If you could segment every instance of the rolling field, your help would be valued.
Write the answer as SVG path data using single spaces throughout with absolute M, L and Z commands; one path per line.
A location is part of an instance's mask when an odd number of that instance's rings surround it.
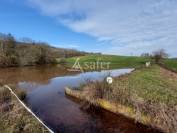
M 152 59 L 143 57 L 129 56 L 124 56 L 108 55 L 85 55 L 87 56 L 74 57 L 66 59 L 66 63 L 70 65 L 73 65 L 75 62 L 77 58 L 79 58 L 79 62 L 81 65 L 85 62 L 98 62 L 96 61 L 103 62 L 109 62 L 110 64 L 110 68 L 108 69 L 123 68 L 133 68 L 131 67 L 137 68 L 142 66 L 146 64 L 144 63 L 151 60 Z

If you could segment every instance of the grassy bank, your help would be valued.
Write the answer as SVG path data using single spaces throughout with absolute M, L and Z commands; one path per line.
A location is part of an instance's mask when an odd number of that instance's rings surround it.
M 174 71 L 177 72 L 177 59 L 167 59 L 163 61 L 163 65 L 169 69 Z
M 177 103 L 177 78 L 176 74 L 169 72 L 169 71 L 159 67 L 160 66 L 155 65 L 149 68 L 145 68 L 137 70 L 131 74 L 127 76 L 123 76 L 119 78 L 115 78 L 115 80 L 113 84 L 110 86 L 113 88 L 115 88 L 115 90 L 118 90 L 122 88 L 126 88 L 129 92 L 131 95 L 136 94 L 138 98 L 139 97 L 140 97 L 148 101 L 150 101 L 158 103 L 164 103 L 168 105 L 176 105 Z
M 30 114 L 29 114 L 15 98 L 15 97 L 10 94 L 9 90 L 6 89 L 2 87 L 0 87 L 0 132 L 5 133 L 21 133 L 19 132 L 28 133 L 36 133 L 49 132 Z M 20 98 L 23 99 L 25 96 L 25 92 L 23 91 L 15 90 Z
M 160 128 L 165 131 L 170 132 L 176 132 L 177 130 L 177 90 L 177 75 L 171 72 L 156 65 L 149 68 L 142 68 L 137 70 L 130 74 L 115 78 L 114 77 L 114 82 L 110 85 L 105 82 L 106 81 L 100 82 L 91 82 L 85 85 L 82 85 L 82 88 L 79 88 L 79 93 L 83 98 L 91 103 L 101 105 L 97 101 L 104 100 L 106 104 L 106 102 L 110 103 L 109 108 L 104 105 L 100 106 L 105 107 L 109 110 L 113 112 L 115 107 L 118 107 L 118 113 L 122 113 L 127 116 L 135 119 L 138 121 Z M 111 105 L 114 107 L 110 107 Z
M 95 62 L 96 63 L 97 61 L 102 62 L 110 62 L 110 68 L 108 69 L 123 68 L 128 68 L 133 67 L 135 68 L 140 67 L 146 64 L 144 63 L 151 60 L 150 58 L 142 57 L 128 56 L 124 56 L 108 55 L 102 55 L 92 54 L 94 55 L 89 55 L 77 57 L 74 57 L 66 59 L 65 62 L 71 66 L 75 63 L 76 59 L 79 58 L 79 62 L 81 66 L 82 65 L 87 62 L 91 62 L 91 63 Z

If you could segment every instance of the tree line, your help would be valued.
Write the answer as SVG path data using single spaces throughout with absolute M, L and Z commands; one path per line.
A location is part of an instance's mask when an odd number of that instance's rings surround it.
M 0 67 L 17 66 L 28 66 L 42 64 L 47 64 L 56 63 L 56 58 L 66 58 L 76 56 L 81 56 L 87 54 L 84 52 L 78 51 L 74 49 L 70 49 L 58 48 L 52 47 L 46 43 L 41 42 L 37 42 L 27 39 L 29 40 L 26 39 L 22 41 L 18 41 L 10 34 L 2 34 L 1 32 L 0 37 Z
M 153 59 L 154 59 L 155 63 L 160 64 L 158 63 L 162 63 L 162 60 L 168 58 L 169 54 L 168 56 L 168 52 L 167 54 L 166 51 L 163 49 L 159 49 L 159 50 L 154 51 L 151 53 L 142 53 L 141 56 L 144 57 L 149 57 Z

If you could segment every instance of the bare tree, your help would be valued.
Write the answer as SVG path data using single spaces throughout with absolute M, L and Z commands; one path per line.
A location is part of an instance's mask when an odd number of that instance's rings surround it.
M 166 53 L 164 49 L 161 49 L 153 52 L 153 57 L 156 63 L 160 63 L 161 60 L 167 58 L 168 56 L 168 54 Z
M 56 63 L 56 59 L 59 58 L 69 57 L 85 55 L 87 53 L 80 51 L 73 49 L 57 48 L 49 46 L 50 45 L 44 42 L 36 42 L 31 39 L 27 38 L 24 38 L 19 41 L 18 39 L 18 41 L 10 34 L 4 34 L 0 33 L 0 67 L 15 66 L 25 66 L 32 65 L 43 64 Z

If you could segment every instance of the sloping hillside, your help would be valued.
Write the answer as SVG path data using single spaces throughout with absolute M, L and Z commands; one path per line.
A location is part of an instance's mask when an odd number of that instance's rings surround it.
M 151 61 L 151 59 L 149 58 L 144 57 L 128 56 L 124 56 L 108 55 L 103 55 L 93 54 L 91 56 L 91 54 L 89 55 L 77 57 L 74 57 L 66 59 L 66 62 L 71 65 L 75 63 L 75 62 L 79 57 L 79 63 L 82 65 L 87 62 L 94 63 L 99 62 L 97 61 L 105 63 L 109 62 L 110 64 L 110 68 L 108 69 L 121 68 L 129 68 L 133 67 L 135 68 L 143 66 L 147 61 Z

